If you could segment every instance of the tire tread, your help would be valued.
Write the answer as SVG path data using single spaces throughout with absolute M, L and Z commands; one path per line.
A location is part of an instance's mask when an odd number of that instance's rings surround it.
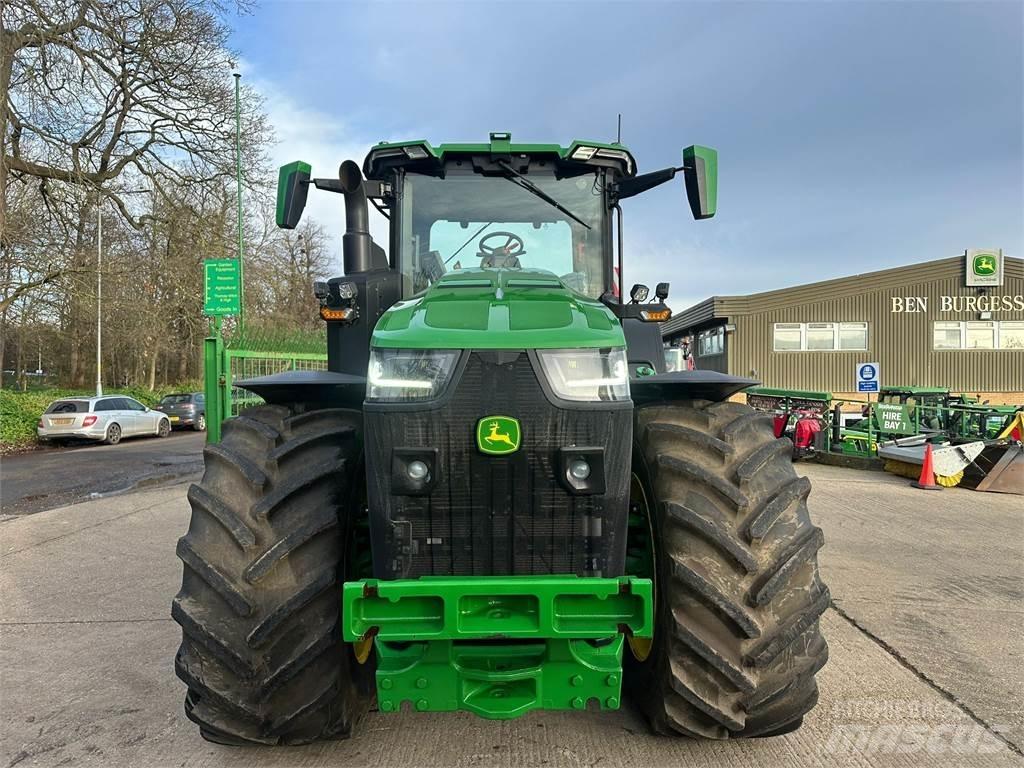
M 178 542 L 177 553 L 183 564 L 182 588 L 171 605 L 171 616 L 182 628 L 182 642 L 175 661 L 176 674 L 188 687 L 184 709 L 206 739 L 223 744 L 303 744 L 319 738 L 347 737 L 372 700 L 372 665 L 359 666 L 341 638 L 340 589 L 350 528 L 354 522 L 355 473 L 360 465 L 360 413 L 341 409 L 303 412 L 298 419 L 290 408 L 261 404 L 224 423 L 223 442 L 205 447 L 206 469 L 202 480 L 187 492 L 194 511 L 188 532 Z
M 738 403 L 695 401 L 645 406 L 636 411 L 634 462 L 645 485 L 649 512 L 655 517 L 658 608 L 654 648 L 646 661 L 633 664 L 626 677 L 656 732 L 719 739 L 776 735 L 796 728 L 818 699 L 815 675 L 829 658 L 818 620 L 829 604 L 829 594 L 818 573 L 817 554 L 824 542 L 822 531 L 811 523 L 806 504 L 811 484 L 793 471 L 790 440 L 774 438 L 771 417 Z M 706 431 L 706 437 L 695 437 L 693 431 Z

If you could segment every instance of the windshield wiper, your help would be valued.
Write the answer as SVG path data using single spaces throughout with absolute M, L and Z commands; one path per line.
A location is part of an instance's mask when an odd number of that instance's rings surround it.
M 503 177 L 513 182 L 530 192 L 589 230 L 591 226 L 537 186 L 534 183 L 514 169 L 507 161 L 501 160 L 497 160 L 499 165 L 512 175 Z
M 446 265 L 453 259 L 474 239 L 485 229 L 493 224 L 493 221 L 487 223 L 482 226 L 461 245 L 452 255 L 445 259 L 444 264 Z

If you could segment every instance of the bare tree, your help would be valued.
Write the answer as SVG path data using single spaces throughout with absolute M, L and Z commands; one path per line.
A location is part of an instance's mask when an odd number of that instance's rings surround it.
M 232 55 L 226 47 L 227 30 L 218 13 L 218 6 L 205 0 L 6 0 L 0 39 L 0 134 L 3 142 L 0 193 L 5 190 L 9 177 L 38 179 L 45 194 L 54 182 L 87 185 L 100 191 L 127 220 L 137 225 L 141 219 L 131 202 L 132 192 L 148 179 L 147 191 L 159 191 L 168 183 L 182 184 L 203 183 L 232 173 L 234 150 Z M 261 110 L 247 110 L 243 136 L 247 148 L 262 149 L 267 130 Z M 262 174 L 263 166 L 251 152 L 246 165 L 254 179 Z M 111 185 L 128 173 L 132 184 Z M 247 103 L 258 103 L 258 95 L 247 92 Z
M 201 305 L 203 259 L 234 256 L 236 221 L 234 167 L 235 148 L 233 54 L 228 50 L 225 8 L 216 0 L 0 0 L 0 337 L 0 361 L 22 372 L 32 349 L 64 383 L 83 387 L 90 379 L 95 341 L 97 218 L 104 211 L 104 368 L 113 383 L 147 385 L 198 377 L 202 339 L 209 329 Z M 271 138 L 258 93 L 243 89 L 242 144 L 246 191 L 246 309 L 251 322 L 290 331 L 321 331 L 310 283 L 332 272 L 324 232 L 312 221 L 293 233 L 273 227 L 265 152 Z

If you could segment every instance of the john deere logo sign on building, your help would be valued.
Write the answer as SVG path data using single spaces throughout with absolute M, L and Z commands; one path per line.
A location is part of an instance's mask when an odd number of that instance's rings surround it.
M 968 249 L 966 253 L 966 286 L 1001 286 L 1003 282 L 1003 262 L 1001 250 L 987 249 Z

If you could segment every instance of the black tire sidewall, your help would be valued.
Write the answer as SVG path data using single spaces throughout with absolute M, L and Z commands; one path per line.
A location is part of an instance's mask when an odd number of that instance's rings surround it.
M 638 478 L 646 500 L 650 529 L 653 536 L 652 547 L 655 567 L 654 580 L 655 603 L 654 610 L 654 637 L 649 655 L 644 661 L 637 660 L 628 646 L 624 652 L 626 673 L 624 677 L 636 700 L 642 703 L 648 701 L 650 692 L 656 688 L 668 672 L 669 657 L 664 645 L 670 641 L 669 629 L 672 625 L 668 596 L 669 592 L 666 558 L 661 544 L 663 524 L 661 512 L 662 504 L 656 494 L 644 452 L 639 442 L 634 439 L 633 448 L 632 471 Z M 653 709 L 643 707 L 653 720 L 656 716 Z
M 184 614 L 182 643 L 175 669 L 189 687 L 184 710 L 206 739 L 223 744 L 304 744 L 320 738 L 346 738 L 369 705 L 375 690 L 373 661 L 358 665 L 351 644 L 341 643 L 341 593 L 350 560 L 349 546 L 356 515 L 357 484 L 366 479 L 356 473 L 361 463 L 361 415 L 356 411 L 334 409 L 288 412 L 278 404 L 250 408 L 225 424 L 224 440 L 205 449 L 208 467 L 198 487 L 221 498 L 233 517 L 257 535 L 258 547 L 241 551 L 218 524 L 207 529 L 211 517 L 193 504 L 193 517 L 184 539 L 200 566 L 228 575 L 254 607 L 249 614 L 233 611 L 218 599 L 204 600 L 205 591 L 186 587 L 198 571 L 187 562 L 182 588 L 174 602 L 186 601 L 190 612 L 204 615 L 203 629 Z M 334 578 L 333 585 L 307 601 L 296 603 L 276 632 L 292 633 L 279 647 L 282 656 L 273 664 L 297 662 L 296 671 L 275 687 L 272 699 L 253 699 L 265 683 L 263 661 L 274 645 L 251 641 L 252 621 L 264 621 L 308 586 L 313 573 Z M 290 562 L 275 580 L 273 569 L 251 581 L 242 576 L 247 566 L 304 527 L 315 513 L 322 523 L 328 507 L 337 515 L 336 543 L 331 528 L 315 530 L 302 547 L 284 553 Z M 256 675 L 241 674 L 204 655 L 203 634 L 212 632 L 224 638 L 224 646 L 255 665 Z M 284 503 L 297 505 L 254 516 L 252 505 L 288 486 L 297 473 L 300 481 L 294 487 L 295 497 Z M 303 660 L 291 655 L 306 636 L 325 638 L 336 632 L 335 643 Z M 347 426 L 344 453 L 332 456 L 333 440 L 317 439 L 317 430 L 339 436 Z M 236 697 L 259 715 L 240 714 L 222 703 Z M 244 477 L 246 465 L 266 475 L 267 488 Z M 317 686 L 325 676 L 336 680 L 332 687 L 321 692 Z M 235 456 L 239 462 L 233 470 L 216 456 Z M 307 469 L 317 473 L 307 484 L 300 474 Z M 319 503 L 301 495 L 316 488 Z M 344 459 L 344 482 L 335 463 Z M 334 691 L 335 698 L 308 699 Z M 320 547 L 311 561 L 310 546 Z M 277 454 L 284 445 L 292 445 L 288 452 Z M 244 499 L 236 492 L 246 485 Z
M 799 481 L 788 455 L 780 455 L 781 443 L 761 426 L 745 422 L 756 412 L 739 404 L 688 401 L 658 404 L 637 411 L 634 431 L 633 470 L 647 499 L 655 565 L 655 630 L 650 655 L 641 663 L 627 650 L 625 683 L 656 733 L 716 738 L 746 738 L 787 732 L 797 727 L 816 700 L 815 673 L 828 657 L 817 620 L 827 603 L 827 589 L 821 582 L 814 552 L 810 583 L 785 582 L 784 591 L 806 602 L 796 604 L 815 620 L 800 632 L 816 632 L 818 646 L 800 657 L 800 666 L 771 662 L 764 667 L 747 665 L 742 648 L 757 635 L 732 634 L 702 622 L 716 609 L 676 573 L 676 566 L 691 574 L 717 573 L 723 600 L 741 605 L 736 614 L 760 616 L 762 630 L 781 633 L 771 604 L 752 604 L 744 595 L 755 580 L 763 578 L 763 569 L 780 569 L 788 542 L 812 540 L 815 529 L 806 511 L 805 500 L 787 503 L 793 520 L 788 530 L 772 525 L 763 537 L 738 544 L 757 565 L 744 567 L 736 562 L 718 571 L 730 556 L 695 529 L 680 526 L 674 504 L 685 510 L 683 493 L 720 495 L 720 486 L 732 485 L 750 495 L 751 509 L 762 510 L 786 488 Z M 747 511 L 727 512 L 721 508 L 722 517 L 712 523 L 724 538 L 739 537 Z M 710 458 L 710 448 L 725 442 L 739 453 L 726 452 L 724 464 Z M 736 467 L 765 452 L 767 456 L 752 472 L 740 473 Z M 692 434 L 704 433 L 705 439 L 667 436 L 676 425 Z M 758 482 L 781 473 L 793 476 L 790 485 Z M 709 653 L 726 662 L 735 672 L 724 674 L 721 667 L 706 660 Z M 729 674 L 744 675 L 754 690 L 746 691 Z M 695 600 L 701 604 L 699 620 L 688 606 Z M 773 704 L 745 707 L 760 696 Z M 732 706 L 743 712 L 742 719 L 729 716 Z M 782 682 L 780 697 L 768 695 Z M 796 612 L 786 618 L 796 626 Z M 814 597 L 813 584 L 824 590 Z M 659 437 L 649 428 L 660 426 Z M 742 432 L 731 426 L 743 422 Z M 678 461 L 694 469 L 680 469 Z M 707 426 L 697 414 L 707 415 Z M 662 499 L 658 488 L 670 495 Z

